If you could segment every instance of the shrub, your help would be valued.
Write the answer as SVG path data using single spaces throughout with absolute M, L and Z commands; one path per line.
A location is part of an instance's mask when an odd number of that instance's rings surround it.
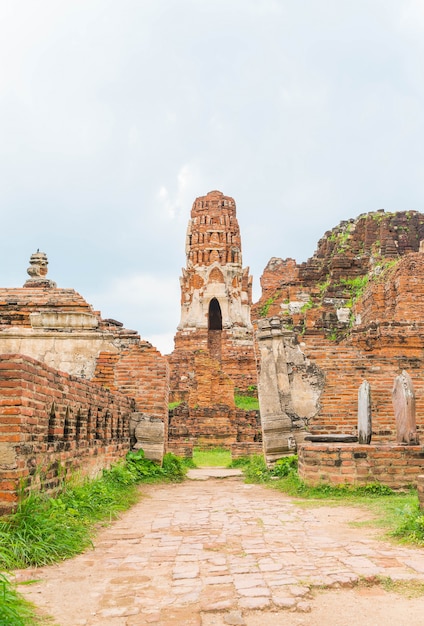
M 424 514 L 419 509 L 418 503 L 414 506 L 405 508 L 403 512 L 401 524 L 393 531 L 392 535 L 403 540 L 421 545 L 424 545 Z
M 298 459 L 297 455 L 291 455 L 277 460 L 274 466 L 271 471 L 271 475 L 277 477 L 285 477 L 291 474 L 297 474 L 298 463 Z

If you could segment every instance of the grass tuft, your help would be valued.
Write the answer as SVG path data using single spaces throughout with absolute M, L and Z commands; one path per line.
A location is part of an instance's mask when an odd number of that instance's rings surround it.
M 196 467 L 228 467 L 231 462 L 231 451 L 222 447 L 218 447 L 207 449 L 199 447 L 195 447 L 193 450 L 193 461 Z
M 416 501 L 404 509 L 401 521 L 399 525 L 392 533 L 393 536 L 405 542 L 424 546 L 424 513 L 420 511 L 418 502 Z
M 247 411 L 255 410 L 259 410 L 259 401 L 257 397 L 244 395 L 235 395 L 234 398 L 235 404 L 237 408 Z
M 36 626 L 42 623 L 35 613 L 35 608 L 17 592 L 15 587 L 9 580 L 6 575 L 0 572 L 0 624 L 6 626 Z

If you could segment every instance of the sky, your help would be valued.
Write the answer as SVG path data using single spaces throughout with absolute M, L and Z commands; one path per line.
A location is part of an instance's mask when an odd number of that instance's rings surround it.
M 424 211 L 424 2 L 417 0 L 0 0 L 0 287 L 22 287 L 31 254 L 39 248 L 49 256 L 49 277 L 62 288 L 74 288 L 106 318 L 118 319 L 167 354 L 173 349 L 173 339 L 180 316 L 179 278 L 185 263 L 185 234 L 194 198 L 216 189 L 235 199 L 242 240 L 243 266 L 249 266 L 254 279 L 254 301 L 260 297 L 260 277 L 270 257 L 294 258 L 300 263 L 314 254 L 319 238 L 341 221 L 375 209 Z

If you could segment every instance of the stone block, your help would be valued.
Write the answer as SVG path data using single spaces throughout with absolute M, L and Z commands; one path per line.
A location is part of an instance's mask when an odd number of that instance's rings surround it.
M 393 404 L 396 422 L 396 439 L 397 443 L 402 444 L 413 445 L 418 444 L 418 437 L 416 429 L 416 418 L 415 414 L 416 410 L 414 389 L 412 381 L 408 373 L 404 369 L 401 375 L 397 376 L 395 380 L 392 392 Z
M 161 419 L 138 413 L 133 413 L 130 420 L 130 435 L 136 442 L 132 445 L 135 450 L 142 448 L 147 458 L 160 464 L 162 464 L 165 446 L 165 425 Z

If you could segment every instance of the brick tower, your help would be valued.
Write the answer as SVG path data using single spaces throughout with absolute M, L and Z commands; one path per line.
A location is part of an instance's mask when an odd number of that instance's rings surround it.
M 252 279 L 249 275 L 249 268 L 242 269 L 241 245 L 240 232 L 236 215 L 236 206 L 234 200 L 218 191 L 213 191 L 203 197 L 197 198 L 193 205 L 187 231 L 186 246 L 187 265 L 180 280 L 182 296 L 181 305 L 181 321 L 177 330 L 191 332 L 202 329 L 208 330 L 208 338 L 211 355 L 221 360 L 219 334 L 223 330 L 229 331 L 231 335 L 246 338 L 251 337 L 252 328 L 250 320 L 251 292 Z
M 217 190 L 194 200 L 187 230 L 186 243 L 186 266 L 180 279 L 181 289 L 181 318 L 175 338 L 175 350 L 170 356 L 170 400 L 176 402 L 186 402 L 193 415 L 195 409 L 201 408 L 213 411 L 211 407 L 221 404 L 234 410 L 234 392 L 245 392 L 257 384 L 257 376 L 254 349 L 253 329 L 250 318 L 252 279 L 249 275 L 249 268 L 242 268 L 241 240 L 234 199 Z M 197 427 L 201 430 L 206 422 L 201 416 L 197 416 Z

